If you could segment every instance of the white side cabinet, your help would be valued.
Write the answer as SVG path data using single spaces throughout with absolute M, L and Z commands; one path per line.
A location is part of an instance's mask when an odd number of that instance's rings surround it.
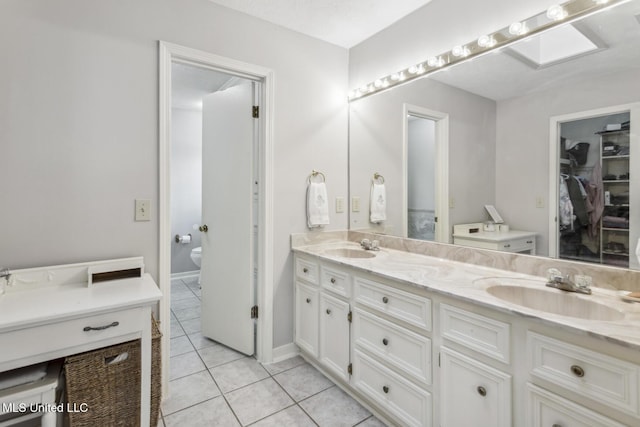
M 319 290 L 311 285 L 298 281 L 295 288 L 296 294 L 295 304 L 296 308 L 295 319 L 295 343 L 306 352 L 314 357 L 318 357 L 318 316 L 320 303 L 319 302 Z
M 346 382 L 349 382 L 349 370 L 350 356 L 349 352 L 350 344 L 349 340 L 350 336 L 350 320 L 351 316 L 349 303 L 329 295 L 323 292 L 320 297 L 320 322 L 319 326 L 320 336 L 320 347 L 319 360 L 323 364 L 335 374 Z
M 511 376 L 501 371 L 479 362 L 471 358 L 446 347 L 441 347 L 441 427 L 477 426 L 511 427 Z

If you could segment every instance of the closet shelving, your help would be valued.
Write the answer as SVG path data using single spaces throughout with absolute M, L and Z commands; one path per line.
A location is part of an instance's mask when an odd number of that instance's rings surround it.
M 601 263 L 606 264 L 611 264 L 625 267 L 629 267 L 629 221 L 630 217 L 629 206 L 630 176 L 630 131 L 628 128 L 619 130 L 598 132 L 600 139 L 603 188 L 605 199 L 605 205 L 600 228 L 600 243 Z

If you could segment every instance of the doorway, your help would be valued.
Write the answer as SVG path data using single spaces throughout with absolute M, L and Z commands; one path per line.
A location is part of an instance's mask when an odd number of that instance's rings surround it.
M 449 224 L 448 181 L 448 115 L 413 105 L 405 104 L 403 110 L 404 157 L 403 166 L 404 171 L 403 220 L 404 236 L 415 239 L 448 243 L 450 239 Z
M 159 308 L 163 340 L 163 391 L 168 394 L 171 324 L 171 245 L 183 245 L 187 234 L 201 238 L 202 256 L 202 299 L 207 300 L 207 283 L 215 282 L 216 286 L 229 281 L 212 279 L 222 266 L 234 264 L 224 260 L 232 255 L 243 262 L 243 275 L 233 274 L 247 291 L 241 297 L 217 290 L 218 298 L 209 298 L 213 304 L 224 302 L 224 309 L 237 304 L 238 297 L 246 299 L 247 310 L 233 310 L 234 315 L 241 312 L 249 321 L 243 323 L 252 329 L 241 334 L 250 337 L 251 345 L 239 350 L 245 353 L 253 353 L 260 362 L 270 362 L 272 357 L 272 304 L 273 284 L 271 251 L 266 250 L 273 244 L 272 207 L 271 116 L 273 73 L 267 69 L 160 41 L 160 242 L 159 284 L 164 296 Z M 208 75 L 222 76 L 223 83 L 216 89 L 209 86 L 206 90 L 211 95 L 201 96 L 203 146 L 211 148 L 203 152 L 202 220 L 186 222 L 188 230 L 172 231 L 171 181 L 172 163 L 172 127 L 177 124 L 172 121 L 173 75 L 177 66 L 201 77 Z M 221 121 L 231 124 L 230 111 L 245 111 L 249 126 L 229 126 L 221 135 L 213 123 L 221 120 L 207 118 L 228 114 Z M 203 317 L 202 322 L 241 326 L 217 305 L 206 311 L 222 317 L 215 319 Z M 229 177 L 230 169 L 225 167 L 237 159 L 243 164 L 240 168 L 245 175 L 242 180 L 243 190 L 232 188 L 237 180 Z M 221 216 L 239 210 L 248 212 L 246 224 L 226 224 Z M 248 249 L 242 258 L 225 250 L 225 240 L 233 239 L 232 245 L 239 241 Z M 243 128 L 243 144 L 232 144 L 228 141 L 240 138 L 234 131 Z M 213 190 L 214 198 L 221 203 L 207 203 L 206 195 Z M 208 104 L 220 114 L 207 114 Z M 202 332 L 217 340 L 215 331 Z M 260 315 L 256 320 L 251 318 L 258 310 L 253 307 L 259 307 Z M 236 207 L 241 192 L 244 205 Z M 233 99 L 244 99 L 233 106 Z M 229 273 L 220 272 L 222 276 L 229 278 Z M 225 103 L 225 108 L 220 108 L 219 102 Z M 238 343 L 225 343 L 234 347 Z M 224 232 L 232 229 L 233 235 Z M 239 146 L 243 150 L 234 153 Z

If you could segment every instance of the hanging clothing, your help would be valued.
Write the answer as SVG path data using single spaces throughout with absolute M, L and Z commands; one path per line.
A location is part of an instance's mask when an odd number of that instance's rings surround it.
M 590 237 L 595 238 L 599 233 L 599 222 L 604 210 L 604 195 L 602 177 L 602 170 L 600 162 L 597 161 L 592 172 L 590 183 L 593 187 L 594 195 L 592 199 L 593 210 L 589 213 L 590 225 L 589 223 L 588 233 Z
M 565 179 L 561 176 L 560 180 L 559 203 L 559 210 L 560 226 L 561 230 L 564 229 L 573 229 L 573 223 L 574 219 L 573 212 L 573 207 Z
M 589 214 L 588 216 L 585 200 L 586 193 L 582 185 L 577 178 L 572 176 L 567 181 L 568 192 L 573 206 L 574 214 L 579 222 L 581 227 L 585 227 L 589 225 Z

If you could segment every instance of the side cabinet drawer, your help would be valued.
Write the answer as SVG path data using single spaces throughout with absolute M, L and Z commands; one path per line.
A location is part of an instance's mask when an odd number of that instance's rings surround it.
M 356 302 L 375 309 L 408 323 L 428 331 L 430 331 L 432 326 L 431 319 L 431 300 L 425 297 L 405 292 L 386 285 L 362 278 L 356 277 L 354 280 L 354 292 Z
M 440 318 L 442 334 L 444 338 L 464 346 L 492 358 L 508 364 L 510 360 L 510 325 L 506 323 L 470 312 L 445 304 L 440 304 Z
M 638 393 L 639 367 L 631 363 L 579 347 L 532 332 L 528 332 L 527 340 L 530 357 L 530 370 L 532 375 L 563 387 L 571 391 L 633 414 L 638 414 Z
M 527 422 L 526 427 L 548 427 L 552 426 L 573 427 L 624 427 L 624 425 L 619 423 L 577 404 L 545 390 L 528 383 L 527 388 L 528 397 L 526 418 Z
M 431 373 L 432 366 L 431 361 L 431 340 L 407 330 L 367 312 L 356 308 L 353 314 L 353 335 L 356 345 L 381 358 L 406 374 L 423 383 L 430 384 L 432 380 Z
M 430 394 L 425 390 L 414 385 L 383 366 L 356 349 L 354 353 L 352 382 L 358 390 L 385 409 L 399 420 L 401 425 L 421 427 L 430 427 L 432 423 L 432 399 Z
M 39 354 L 68 348 L 88 346 L 94 348 L 100 347 L 99 342 L 131 334 L 136 334 L 140 329 L 143 321 L 148 322 L 148 318 L 144 317 L 144 309 L 132 309 L 81 318 L 25 329 L 12 331 L 0 334 L 0 347 L 4 361 L 23 359 Z M 95 328 L 89 330 L 85 328 Z
M 351 295 L 351 286 L 349 274 L 322 264 L 320 271 L 320 281 L 323 288 L 331 291 L 348 299 Z
M 297 278 L 304 280 L 315 285 L 319 284 L 319 269 L 317 263 L 303 258 L 296 257 L 295 262 L 295 269 Z

